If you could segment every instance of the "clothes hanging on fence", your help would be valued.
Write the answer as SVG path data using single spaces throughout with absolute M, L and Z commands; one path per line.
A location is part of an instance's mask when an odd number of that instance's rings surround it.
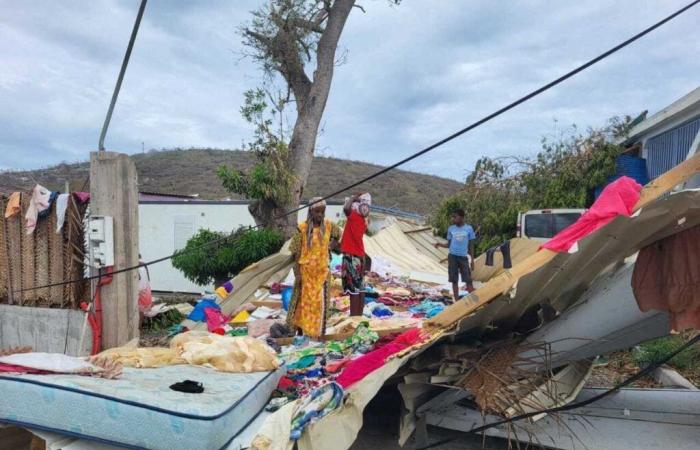
M 13 192 L 9 197 L 6 207 L 5 214 L 5 218 L 9 218 L 19 213 L 21 209 L 20 201 L 21 199 L 21 192 Z
M 74 192 L 73 194 L 79 203 L 85 203 L 89 201 L 90 199 L 90 193 L 88 192 Z
M 68 201 L 70 197 L 70 194 L 59 194 L 56 200 L 56 210 L 57 220 L 56 233 L 60 233 L 62 229 L 64 223 L 68 205 Z
M 491 248 L 486 251 L 486 257 L 485 266 L 494 266 L 493 256 L 496 251 L 501 251 L 503 258 L 503 268 L 508 269 L 512 267 L 512 264 L 510 254 L 510 241 L 507 241 L 499 245 Z
M 32 194 L 27 211 L 25 215 L 26 233 L 31 235 L 35 230 L 40 213 L 47 210 L 49 208 L 52 194 L 52 192 L 42 186 L 37 184 L 32 190 Z

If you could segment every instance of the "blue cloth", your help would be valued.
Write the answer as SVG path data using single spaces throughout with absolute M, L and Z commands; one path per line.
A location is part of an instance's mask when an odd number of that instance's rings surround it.
M 290 439 L 297 440 L 301 437 L 303 431 L 311 422 L 321 418 L 338 407 L 341 403 L 344 395 L 344 390 L 337 382 L 331 382 L 316 389 L 302 399 L 292 419 L 291 428 Z
M 188 319 L 193 321 L 202 322 L 206 321 L 205 308 L 214 308 L 221 311 L 221 307 L 213 300 L 209 299 L 201 299 L 197 304 L 193 310 L 188 316 Z
M 414 306 L 409 309 L 410 312 L 416 314 L 425 314 L 425 318 L 430 318 L 438 314 L 444 310 L 445 306 L 443 303 L 429 300 L 427 299 L 422 301 L 419 305 Z
M 461 226 L 452 225 L 448 228 L 447 239 L 449 242 L 449 253 L 456 256 L 466 257 L 468 254 L 469 241 L 477 238 L 471 225 L 465 224 Z

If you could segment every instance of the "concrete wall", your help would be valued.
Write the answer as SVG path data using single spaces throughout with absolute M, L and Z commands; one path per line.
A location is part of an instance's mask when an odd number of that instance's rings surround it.
M 92 344 L 92 331 L 86 321 L 86 315 L 83 311 L 63 309 L 26 307 L 7 305 L 0 305 L 0 348 L 6 348 L 22 346 L 31 346 L 36 352 L 63 353 L 75 356 L 84 356 L 89 354 Z
M 139 245 L 142 261 L 149 261 L 172 253 L 184 247 L 188 239 L 202 229 L 208 229 L 212 231 L 232 231 L 241 226 L 252 226 L 256 224 L 248 211 L 248 205 L 243 202 L 214 202 L 192 201 L 190 202 L 161 202 L 155 203 L 143 202 L 139 203 Z M 205 289 L 212 289 L 214 286 L 199 286 L 187 280 L 168 260 L 149 266 L 152 290 L 159 291 L 202 293 Z M 343 218 L 342 205 L 328 205 L 326 215 L 330 219 L 337 221 Z M 306 220 L 306 209 L 299 212 L 299 221 Z

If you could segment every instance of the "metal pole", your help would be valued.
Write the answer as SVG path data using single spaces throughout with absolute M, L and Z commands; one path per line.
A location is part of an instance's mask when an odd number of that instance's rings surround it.
M 125 55 L 109 107 L 101 132 L 98 147 L 99 151 L 105 151 L 104 142 L 111 118 L 121 86 L 126 69 L 128 64 L 135 40 L 146 5 L 147 0 L 142 0 L 140 6 Z

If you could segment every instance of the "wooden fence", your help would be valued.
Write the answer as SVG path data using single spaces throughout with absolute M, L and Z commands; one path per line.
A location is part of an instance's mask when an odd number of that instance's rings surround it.
M 21 212 L 5 219 L 5 212 L 8 198 L 0 196 L 0 274 L 0 303 L 22 306 L 39 306 L 44 307 L 78 309 L 81 301 L 89 301 L 89 284 L 84 282 L 24 291 L 23 289 L 82 278 L 84 274 L 84 228 L 83 219 L 87 205 L 78 203 L 72 194 L 69 198 L 64 224 L 60 232 L 56 232 L 57 223 L 56 202 L 52 203 L 49 215 L 39 221 L 33 233 L 27 235 L 24 217 L 28 207 L 31 193 L 21 192 Z

